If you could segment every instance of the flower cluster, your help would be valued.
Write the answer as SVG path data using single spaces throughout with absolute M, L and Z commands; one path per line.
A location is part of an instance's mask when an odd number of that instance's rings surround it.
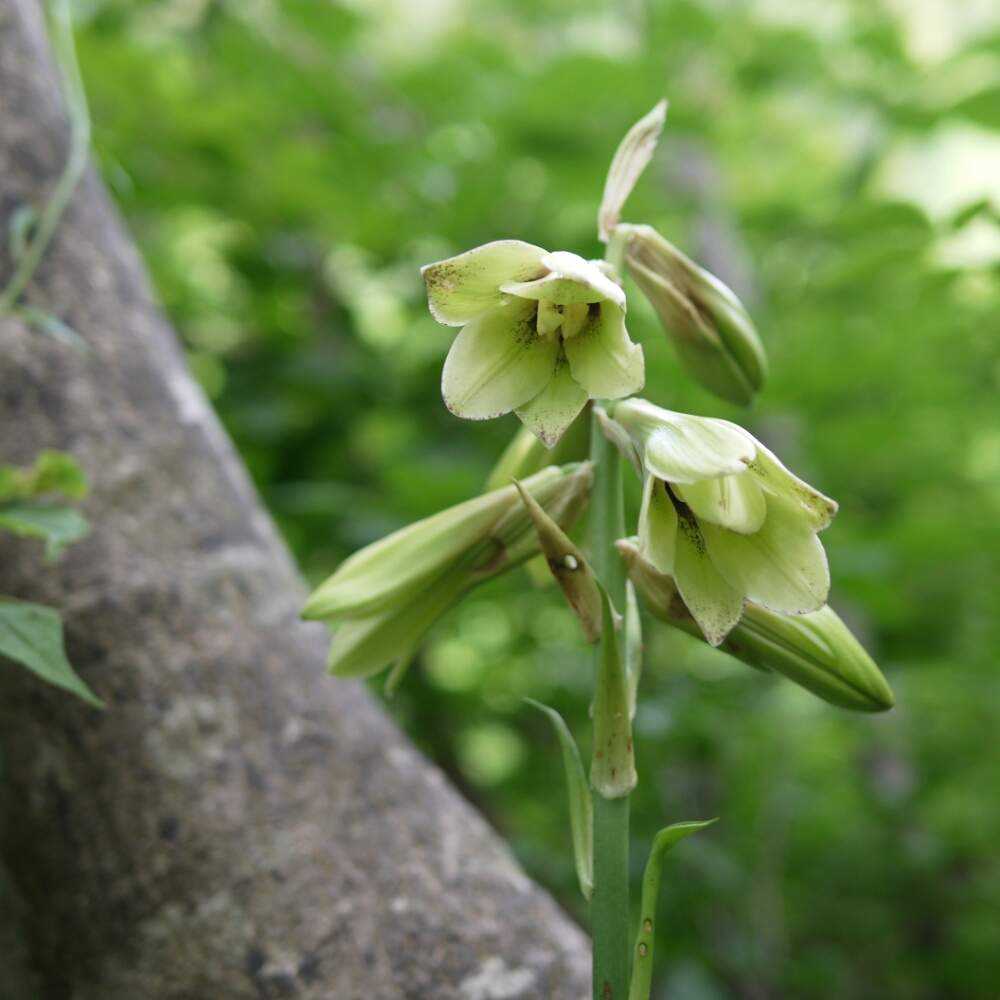
M 471 587 L 541 550 L 592 642 L 603 635 L 605 584 L 565 532 L 587 501 L 592 477 L 590 464 L 543 465 L 580 458 L 582 421 L 560 441 L 591 399 L 602 401 L 593 408 L 597 424 L 639 471 L 643 488 L 636 536 L 617 541 L 629 575 L 652 613 L 759 667 L 776 670 L 836 704 L 871 711 L 891 706 L 892 695 L 875 665 L 826 603 L 831 579 L 820 536 L 838 505 L 792 473 L 751 433 L 725 420 L 673 412 L 634 396 L 646 382 L 643 349 L 631 340 L 625 324 L 626 299 L 619 270 L 628 274 L 655 309 L 685 369 L 706 388 L 730 402 L 747 405 L 764 385 L 766 354 L 747 311 L 733 292 L 648 225 L 621 222 L 622 208 L 657 147 L 667 105 L 662 101 L 627 133 L 611 163 L 598 216 L 598 237 L 607 244 L 607 260 L 595 261 L 511 239 L 495 241 L 422 268 L 430 312 L 442 324 L 459 328 L 443 366 L 441 388 L 448 410 L 463 419 L 484 420 L 515 412 L 524 426 L 490 476 L 492 491 L 411 526 L 351 556 L 311 598 L 305 614 L 335 626 L 330 668 L 339 674 L 368 675 L 392 663 L 406 663 L 429 626 Z

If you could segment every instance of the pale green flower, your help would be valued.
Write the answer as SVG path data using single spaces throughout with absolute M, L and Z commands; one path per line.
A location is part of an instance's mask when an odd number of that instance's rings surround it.
M 826 554 L 816 534 L 830 523 L 838 505 L 789 472 L 777 458 L 745 430 L 727 421 L 666 411 L 638 398 L 618 403 L 611 413 L 621 438 L 627 437 L 645 480 L 639 527 L 640 553 L 660 572 L 672 576 L 686 606 L 709 642 L 717 646 L 739 620 L 747 599 L 775 612 L 800 614 L 816 611 L 825 604 L 830 586 Z
M 642 347 L 631 342 L 625 327 L 625 296 L 620 286 L 609 276 L 607 266 L 567 252 L 552 253 L 520 241 L 503 239 L 422 268 L 432 315 L 443 324 L 462 327 L 447 356 L 442 377 L 442 397 L 453 414 L 468 419 L 489 419 L 514 411 L 548 448 L 553 446 L 590 398 L 617 399 L 639 390 L 645 380 Z
M 479 496 L 408 526 L 353 554 L 309 598 L 302 617 L 325 622 L 335 628 L 329 662 L 330 671 L 341 676 L 368 676 L 394 663 L 406 666 L 427 630 L 440 616 L 474 586 L 537 554 L 539 547 L 534 524 L 515 486 L 511 485 Z M 525 479 L 520 486 L 558 526 L 569 528 L 587 505 L 593 473 L 588 462 L 560 467 L 550 466 Z
M 803 614 L 781 614 L 747 601 L 741 618 L 719 647 L 755 668 L 778 672 L 832 704 L 859 711 L 875 712 L 889 710 L 895 704 L 891 689 L 874 661 L 835 612 L 828 606 Z M 628 569 L 629 575 L 652 615 L 685 631 L 699 634 L 699 630 L 680 595 L 673 577 L 659 571 L 642 554 L 636 539 L 624 539 L 616 543 Z

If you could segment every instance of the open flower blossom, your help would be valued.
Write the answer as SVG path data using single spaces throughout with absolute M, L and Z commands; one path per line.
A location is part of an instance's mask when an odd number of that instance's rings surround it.
M 644 383 L 643 349 L 631 341 L 625 327 L 625 294 L 603 262 L 588 261 L 570 252 L 550 252 L 518 240 L 500 240 L 422 268 L 431 313 L 442 324 L 462 327 L 447 356 L 442 377 L 442 396 L 451 413 L 467 419 L 490 419 L 513 411 L 546 446 L 553 447 L 590 398 L 617 399 L 638 391 Z
M 637 398 L 614 405 L 611 417 L 618 444 L 624 442 L 643 473 L 644 488 L 639 527 L 639 548 L 642 556 L 660 572 L 672 576 L 683 601 L 707 640 L 718 646 L 740 618 L 747 600 L 777 612 L 797 615 L 816 611 L 826 603 L 829 587 L 829 571 L 825 552 L 816 534 L 830 523 L 838 505 L 798 478 L 748 432 L 729 421 L 671 412 Z
M 804 614 L 781 614 L 747 601 L 739 621 L 721 644 L 722 649 L 753 667 L 779 673 L 828 702 L 851 710 L 869 712 L 887 711 L 895 704 L 892 691 L 876 664 L 840 618 L 829 606 Z M 699 630 L 679 594 L 673 578 L 657 570 L 641 553 L 636 539 L 622 539 L 615 544 L 626 565 L 630 577 L 648 609 L 655 617 L 685 631 L 698 634 Z
M 528 477 L 517 488 L 512 485 L 486 493 L 403 528 L 351 555 L 309 598 L 302 617 L 323 621 L 335 628 L 329 661 L 330 671 L 341 676 L 367 676 L 394 664 L 405 669 L 428 628 L 472 587 L 528 559 L 540 550 L 534 522 L 518 491 L 527 496 L 558 526 L 568 529 L 586 507 L 592 482 L 591 463 L 576 463 L 560 467 L 550 466 Z

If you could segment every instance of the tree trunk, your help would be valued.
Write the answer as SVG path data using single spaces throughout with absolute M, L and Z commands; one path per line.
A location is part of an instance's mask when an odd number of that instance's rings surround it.
M 582 998 L 588 992 L 586 939 L 522 873 L 485 823 L 407 743 L 360 686 L 324 676 L 325 632 L 297 621 L 304 587 L 220 425 L 185 370 L 174 335 L 153 304 L 140 261 L 97 179 L 86 177 L 28 294 L 32 302 L 70 323 L 94 349 L 84 356 L 9 319 L 0 319 L 0 460 L 27 463 L 44 447 L 68 449 L 81 461 L 93 484 L 85 509 L 95 530 L 52 567 L 43 564 L 38 544 L 3 539 L 0 592 L 53 605 L 65 613 L 70 659 L 109 707 L 100 713 L 5 663 L 0 666 L 0 737 L 3 759 L 0 848 L 8 877 L 0 883 L 0 994 L 7 1000 L 229 1000 L 233 998 Z M 42 203 L 64 161 L 67 129 L 37 0 L 0 0 L 0 220 L 24 202 Z

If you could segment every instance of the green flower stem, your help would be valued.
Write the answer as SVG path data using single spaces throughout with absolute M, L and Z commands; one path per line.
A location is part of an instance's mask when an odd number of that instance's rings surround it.
M 64 91 L 70 123 L 70 148 L 66 164 L 49 199 L 39 217 L 36 229 L 8 284 L 0 293 L 0 316 L 11 312 L 34 274 L 51 240 L 87 165 L 90 140 L 90 121 L 74 45 L 71 17 L 68 0 L 57 0 L 51 8 L 51 38 L 63 79 Z
M 629 797 L 625 796 L 608 799 L 594 791 L 594 885 L 591 907 L 593 947 L 593 1000 L 625 1000 L 628 988 L 630 947 L 629 876 Z M 590 516 L 590 544 L 592 567 L 618 609 L 625 608 L 625 570 L 613 543 L 625 535 L 621 464 L 618 452 L 605 437 L 597 420 L 591 416 L 591 457 L 594 464 L 594 480 Z M 596 653 L 599 671 L 601 653 L 599 644 Z

